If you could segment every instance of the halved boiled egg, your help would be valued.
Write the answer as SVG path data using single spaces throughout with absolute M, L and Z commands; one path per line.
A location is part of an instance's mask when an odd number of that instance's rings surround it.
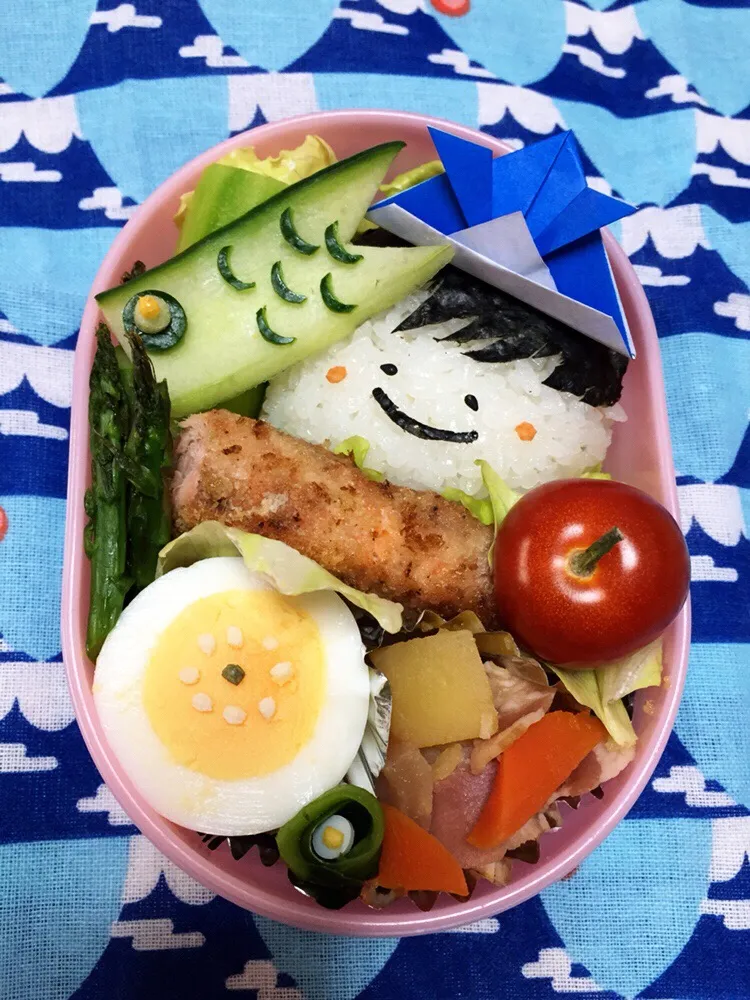
M 338 595 L 328 590 L 291 598 L 278 593 L 263 577 L 248 570 L 240 558 L 219 557 L 174 570 L 154 582 L 131 602 L 106 640 L 97 661 L 93 687 L 95 702 L 107 739 L 129 778 L 158 813 L 187 828 L 223 835 L 250 834 L 277 829 L 308 803 L 342 780 L 360 745 L 368 713 L 369 681 L 359 631 L 350 610 Z

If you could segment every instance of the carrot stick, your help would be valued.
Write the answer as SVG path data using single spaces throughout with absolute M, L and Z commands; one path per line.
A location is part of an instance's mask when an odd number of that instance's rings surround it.
M 468 889 L 462 868 L 453 856 L 441 842 L 396 808 L 387 804 L 382 804 L 385 823 L 385 829 L 377 881 L 381 887 L 393 889 L 443 891 L 460 895 L 468 895 Z
M 591 750 L 607 736 L 605 728 L 596 718 L 587 714 L 558 711 L 549 713 L 533 725 L 499 756 L 496 777 L 488 799 L 474 827 L 466 839 L 479 849 L 491 849 L 506 841 L 537 813 L 541 810 L 556 790 Z

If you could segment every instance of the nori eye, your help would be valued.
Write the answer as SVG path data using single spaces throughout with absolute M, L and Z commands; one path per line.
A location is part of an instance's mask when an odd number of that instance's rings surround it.
M 464 398 L 464 402 L 470 409 L 474 411 L 478 411 L 479 405 L 477 400 L 475 396 L 471 394 L 467 394 Z
M 132 296 L 126 303 L 123 309 L 122 316 L 125 331 L 139 336 L 145 348 L 149 350 L 166 350 L 175 346 L 183 337 L 187 328 L 187 318 L 183 308 L 176 298 L 163 291 L 152 289 L 144 289 Z M 170 313 L 170 322 L 164 329 L 158 333 L 153 334 L 142 331 L 136 323 L 135 312 L 139 299 L 145 295 L 149 295 L 159 298 L 166 304 Z
M 387 375 L 392 376 L 396 375 L 398 373 L 398 369 L 396 365 L 389 363 L 387 363 L 380 366 L 381 370 Z

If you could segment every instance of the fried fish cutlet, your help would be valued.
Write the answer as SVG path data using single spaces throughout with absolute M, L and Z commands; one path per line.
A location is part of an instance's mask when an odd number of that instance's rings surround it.
M 176 529 L 181 533 L 208 519 L 285 542 L 355 588 L 394 600 L 413 610 L 431 609 L 447 618 L 465 610 L 473 610 L 488 628 L 495 620 L 492 578 L 487 556 L 493 532 L 470 515 L 464 508 L 433 493 L 371 481 L 345 456 L 335 456 L 325 448 L 296 439 L 263 422 L 220 410 L 193 415 L 184 421 L 176 449 L 176 468 L 171 487 Z

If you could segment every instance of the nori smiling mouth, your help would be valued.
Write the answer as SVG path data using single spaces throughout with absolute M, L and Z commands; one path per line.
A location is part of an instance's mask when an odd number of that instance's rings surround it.
M 388 417 L 400 428 L 416 437 L 426 440 L 435 440 L 447 442 L 468 444 L 478 440 L 478 432 L 474 430 L 467 432 L 457 432 L 429 426 L 413 418 L 400 409 L 381 388 L 377 387 L 372 390 L 372 396 Z

